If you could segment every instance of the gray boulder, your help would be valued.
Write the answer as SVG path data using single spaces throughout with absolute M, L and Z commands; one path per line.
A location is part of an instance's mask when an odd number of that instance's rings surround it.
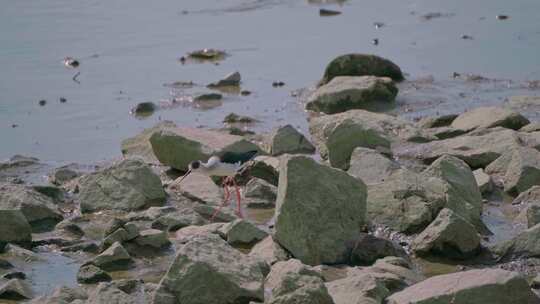
M 154 229 L 149 229 L 145 230 L 142 230 L 139 235 L 133 241 L 140 246 L 146 246 L 158 249 L 170 245 L 170 240 L 169 242 L 167 231 L 165 231 Z
M 516 236 L 514 238 L 496 245 L 492 250 L 499 256 L 501 261 L 507 261 L 514 260 L 520 258 L 536 257 L 540 257 L 540 223 L 523 231 Z
M 534 186 L 527 190 L 523 192 L 517 197 L 513 200 L 512 205 L 520 205 L 524 206 L 524 210 L 527 220 L 528 228 L 532 227 L 539 223 L 540 223 L 540 186 Z
M 197 160 L 205 161 L 211 156 L 219 153 L 228 151 L 237 152 L 242 152 L 254 150 L 260 150 L 257 146 L 240 136 L 232 135 L 219 132 L 193 128 L 175 128 L 160 131 L 153 133 L 150 140 L 154 154 L 161 163 L 179 170 L 186 171 L 190 162 Z
M 81 284 L 93 284 L 101 282 L 111 281 L 113 279 L 106 272 L 99 268 L 93 265 L 84 265 L 80 267 L 80 268 L 77 274 L 77 282 Z
M 272 290 L 272 294 L 267 301 L 268 304 L 288 304 L 292 303 L 303 304 L 335 304 L 328 292 L 321 278 L 310 276 L 301 275 L 290 273 L 282 278 L 277 286 Z
M 240 84 L 241 78 L 241 74 L 237 71 L 236 71 L 227 75 L 222 79 L 216 82 L 209 84 L 208 87 L 212 88 L 216 87 L 231 86 L 239 86 Z
M 487 173 L 500 176 L 504 182 L 504 190 L 509 193 L 515 195 L 527 190 L 531 187 L 536 185 L 540 185 L 540 151 L 532 148 L 518 147 L 513 149 L 509 148 L 506 152 L 493 162 L 485 169 Z
M 272 265 L 280 261 L 284 261 L 289 259 L 289 255 L 278 243 L 273 240 L 272 236 L 269 235 L 253 247 L 250 252 L 249 255 L 254 258 L 259 258 L 265 261 L 268 265 Z
M 349 265 L 372 265 L 377 260 L 389 256 L 400 257 L 407 258 L 407 254 L 403 248 L 391 241 L 373 236 L 366 233 L 361 233 L 359 237 L 351 245 L 351 249 Z
M 32 232 L 31 227 L 22 212 L 19 210 L 14 209 L 10 210 L 4 210 L 0 209 L 0 252 L 2 252 L 4 248 L 7 243 L 12 243 L 17 244 L 21 246 L 29 248 L 31 244 L 32 240 Z
M 252 301 L 263 301 L 263 276 L 259 262 L 243 254 L 230 246 L 217 235 L 210 234 L 191 237 L 186 243 L 179 246 L 176 256 L 168 271 L 161 281 L 158 290 L 174 297 L 170 303 L 194 304 L 203 303 L 209 304 L 216 303 L 248 303 Z M 158 303 L 154 297 L 154 303 Z
M 252 178 L 246 185 L 244 191 L 244 196 L 248 207 L 259 208 L 273 208 L 275 205 L 275 201 L 277 197 L 277 187 L 261 179 L 257 178 Z
M 14 300 L 17 301 L 31 299 L 33 296 L 32 292 L 30 288 L 25 281 L 17 279 L 13 279 L 5 281 L 7 280 L 0 281 L 0 299 Z
M 146 163 L 159 164 L 159 162 L 155 155 L 154 155 L 150 141 L 151 136 L 155 133 L 164 130 L 177 128 L 173 122 L 169 121 L 163 121 L 150 128 L 144 130 L 140 133 L 133 137 L 123 140 L 121 144 L 121 148 L 122 154 L 126 157 L 135 157 L 142 158 Z
M 275 129 L 269 134 L 266 140 L 266 144 L 268 152 L 272 155 L 275 156 L 283 154 L 312 154 L 315 152 L 315 148 L 311 142 L 302 134 L 298 131 L 291 125 L 286 125 Z
M 218 232 L 229 244 L 234 245 L 250 245 L 265 238 L 268 234 L 264 231 L 260 229 L 253 224 L 243 219 L 239 219 L 232 222 L 226 224 L 221 227 Z
M 387 59 L 378 56 L 372 55 L 354 53 L 339 56 L 332 60 L 327 66 L 322 79 L 319 84 L 323 85 L 331 81 L 335 76 L 368 76 L 389 77 L 396 81 L 400 81 L 404 79 L 403 75 L 399 67 L 394 63 Z
M 376 277 L 368 273 L 362 274 L 348 277 L 330 282 L 325 284 L 335 304 L 380 304 L 384 303 L 383 301 L 390 293 L 383 282 Z
M 350 166 L 347 172 L 351 175 L 361 180 L 367 184 L 371 184 L 383 182 L 393 173 L 400 168 L 400 164 L 395 161 L 388 158 L 377 151 L 367 148 L 357 147 L 352 151 L 350 162 Z
M 188 242 L 192 237 L 197 236 L 206 236 L 210 234 L 218 234 L 219 229 L 225 224 L 222 223 L 214 223 L 201 226 L 189 226 L 178 230 L 175 235 L 177 243 L 182 244 Z
M 53 290 L 52 294 L 48 295 L 40 296 L 42 297 L 35 298 L 29 303 L 33 304 L 62 304 L 79 303 L 83 303 L 88 297 L 87 293 L 81 288 L 75 288 L 64 286 L 60 286 Z M 75 302 L 79 300 L 81 302 Z
M 175 231 L 181 228 L 193 225 L 203 225 L 207 223 L 205 219 L 191 208 L 187 208 L 162 215 L 154 220 L 151 225 L 152 228 L 157 229 L 168 231 Z
M 102 210 L 116 210 L 131 211 L 146 208 L 152 206 L 162 205 L 165 201 L 166 195 L 162 187 L 160 177 L 153 172 L 151 168 L 139 160 L 127 159 L 110 167 L 83 177 L 80 181 L 80 188 L 79 199 L 81 206 L 81 212 L 86 213 L 94 212 Z
M 347 242 L 353 240 L 358 234 L 361 228 L 365 223 L 365 213 L 366 187 L 362 182 L 340 170 L 317 164 L 313 159 L 301 156 L 297 156 L 283 159 L 280 170 L 276 212 L 275 235 L 275 240 L 290 252 L 293 256 L 310 265 L 316 265 L 324 263 L 339 263 L 347 260 Z
M 271 271 L 267 276 L 265 280 L 265 288 L 272 290 L 278 287 L 286 275 L 291 274 L 302 276 L 313 276 L 318 278 L 322 278 L 320 272 L 314 267 L 303 264 L 300 260 L 296 259 L 290 259 L 286 261 L 280 261 L 276 263 L 271 267 Z
M 104 303 L 109 304 L 127 304 L 138 303 L 137 299 L 136 297 L 125 292 L 115 286 L 114 284 L 106 282 L 102 282 L 90 293 L 87 300 L 84 304 L 100 304 Z
M 485 173 L 484 169 L 480 168 L 481 169 L 474 170 L 473 173 L 475 179 L 477 183 L 479 189 L 482 194 L 488 194 L 492 191 L 494 186 L 492 181 L 491 176 L 486 173 Z
M 450 115 L 445 115 L 434 117 L 425 117 L 421 119 L 417 123 L 418 126 L 424 128 L 434 128 L 447 127 L 451 125 L 452 123 L 458 116 L 457 114 L 448 114 Z
M 374 111 L 383 110 L 389 108 L 395 99 L 398 90 L 391 79 L 386 77 L 362 76 L 340 76 L 334 78 L 328 83 L 319 87 L 310 97 L 306 105 L 306 109 L 313 111 L 322 112 L 329 114 L 333 114 L 342 112 L 353 109 L 362 109 Z
M 475 229 L 475 227 L 450 209 L 444 208 L 433 222 L 413 240 L 411 247 L 413 251 L 420 255 L 430 255 L 445 256 L 450 258 L 463 259 L 469 258 L 479 253 L 480 247 L 480 239 Z
M 483 303 L 496 304 L 520 303 L 527 304 L 531 304 L 536 303 L 535 295 L 531 291 L 526 280 L 517 273 L 498 269 L 481 269 L 436 276 L 430 278 L 392 295 L 387 300 L 387 304 L 424 304 L 431 303 L 436 304 L 441 303 L 479 304 Z
M 451 126 L 457 129 L 460 129 L 468 131 L 475 129 L 501 127 L 517 130 L 529 123 L 529 120 L 520 114 L 516 112 L 504 108 L 494 107 L 481 107 L 466 112 L 460 115 L 452 122 Z
M 535 132 L 540 131 L 540 123 L 536 122 L 534 123 L 530 123 L 524 126 L 520 129 L 518 130 L 521 132 Z
M 108 249 L 85 264 L 91 264 L 105 270 L 113 270 L 126 268 L 132 260 L 129 254 L 119 242 L 116 242 L 108 248 Z

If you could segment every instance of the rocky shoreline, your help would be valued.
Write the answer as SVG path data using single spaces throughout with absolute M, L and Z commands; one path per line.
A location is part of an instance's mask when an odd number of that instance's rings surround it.
M 17 156 L 0 165 L 0 299 L 38 303 L 336 303 L 401 303 L 539 303 L 540 269 L 540 128 L 519 112 L 539 109 L 539 97 L 517 97 L 498 107 L 481 107 L 462 113 L 411 121 L 383 113 L 394 105 L 399 86 L 395 84 L 405 79 L 397 64 L 375 55 L 347 54 L 330 62 L 317 88 L 307 100 L 310 137 L 287 124 L 266 134 L 238 134 L 237 130 L 216 130 L 180 127 L 167 120 L 121 143 L 123 159 L 91 168 L 72 165 L 46 170 L 36 158 Z M 224 197 L 218 181 L 192 174 L 179 186 L 171 182 L 187 170 L 188 163 L 227 151 L 240 152 L 254 150 L 260 151 L 249 170 L 237 178 L 243 186 L 245 220 L 226 207 L 210 222 L 210 218 Z M 44 252 L 54 252 L 70 258 L 79 269 L 70 286 L 58 286 L 45 295 L 35 291 L 26 266 L 44 262 Z M 38 186 L 23 176 L 47 173 L 50 183 Z

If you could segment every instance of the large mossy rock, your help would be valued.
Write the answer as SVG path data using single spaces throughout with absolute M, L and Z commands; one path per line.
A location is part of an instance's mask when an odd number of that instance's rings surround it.
M 301 156 L 283 158 L 281 165 L 276 207 L 275 240 L 292 254 L 296 258 L 309 265 L 346 262 L 349 249 L 347 243 L 356 238 L 365 222 L 365 216 L 366 186 L 360 181 L 340 170 L 317 164 L 313 159 Z
M 159 293 L 169 293 L 174 299 L 169 303 L 188 304 L 213 304 L 230 303 L 247 304 L 251 301 L 263 301 L 263 275 L 261 271 L 260 262 L 248 256 L 233 248 L 217 235 L 209 234 L 190 237 L 186 242 L 178 246 L 176 256 L 168 271 L 160 282 Z M 154 299 L 154 303 L 160 303 Z
M 332 166 L 346 170 L 349 166 L 350 158 L 352 153 L 355 148 L 360 147 L 368 148 L 380 151 L 386 154 L 390 154 L 391 143 L 405 141 L 426 141 L 422 130 L 416 127 L 411 123 L 393 116 L 361 110 L 351 110 L 346 112 L 332 115 L 324 115 L 311 119 L 309 128 L 313 138 L 314 144 L 318 147 L 320 155 L 325 159 L 329 159 Z
M 511 194 L 516 195 L 527 190 L 531 187 L 536 185 L 540 185 L 540 153 L 537 149 L 522 147 L 515 148 L 510 148 L 496 160 L 486 167 L 486 172 L 489 174 L 498 175 L 504 182 L 504 190 Z
M 334 78 L 328 83 L 318 88 L 310 97 L 306 105 L 306 109 L 313 111 L 329 114 L 333 114 L 342 112 L 353 109 L 362 109 L 374 111 L 382 110 L 390 108 L 398 92 L 398 90 L 391 79 L 386 77 L 362 76 L 340 76 Z
M 166 195 L 162 187 L 161 181 L 158 175 L 153 172 L 152 169 L 140 160 L 132 159 L 127 159 L 110 167 L 83 177 L 80 181 L 80 191 L 79 198 L 81 206 L 81 211 L 84 213 L 94 212 L 102 210 L 115 210 L 132 211 L 150 207 L 151 206 L 161 206 L 165 201 Z
M 394 294 L 387 298 L 386 303 L 391 304 L 444 304 L 448 303 L 463 304 L 507 304 L 512 303 L 529 304 L 538 303 L 536 297 L 532 292 L 529 287 L 526 280 L 517 273 L 499 269 L 481 269 L 436 276 L 430 278 L 407 288 L 400 292 Z
M 232 135 L 220 132 L 193 128 L 175 128 L 158 131 L 152 134 L 150 141 L 154 154 L 161 163 L 179 170 L 186 171 L 190 162 L 197 160 L 206 161 L 210 156 L 224 152 L 230 151 L 235 152 L 243 152 L 255 150 L 259 150 L 258 146 L 246 140 L 240 136 Z
M 31 234 L 32 230 L 30 225 L 27 220 L 23 214 L 20 210 L 12 209 L 0 209 L 0 252 L 2 252 L 4 248 L 7 243 L 11 243 L 23 246 L 28 248 L 31 244 L 32 240 L 32 236 Z
M 28 222 L 33 228 L 40 227 L 44 224 L 47 225 L 55 224 L 61 221 L 63 217 L 58 207 L 54 204 L 53 200 L 49 197 L 36 191 L 32 188 L 21 185 L 9 184 L 0 184 L 0 209 L 13 209 L 20 210 Z
M 163 121 L 150 128 L 144 130 L 140 133 L 134 136 L 135 137 L 128 138 L 122 141 L 121 146 L 122 154 L 126 157 L 137 157 L 141 158 L 148 163 L 159 164 L 158 160 L 154 154 L 150 141 L 151 136 L 155 133 L 164 130 L 173 129 L 177 127 L 173 122 L 169 121 Z
M 466 112 L 460 115 L 452 122 L 451 126 L 454 128 L 469 131 L 475 129 L 501 127 L 517 130 L 529 123 L 529 120 L 519 113 L 504 108 L 494 107 L 480 107 Z
M 480 249 L 480 239 L 476 231 L 475 227 L 450 209 L 444 208 L 439 214 L 435 220 L 423 231 L 414 239 L 411 245 L 412 250 L 418 254 L 423 255 L 433 255 L 449 257 L 449 258 L 464 259 L 471 257 L 478 253 Z
M 387 59 L 374 55 L 353 53 L 339 56 L 331 61 L 326 68 L 323 77 L 318 85 L 323 85 L 331 81 L 334 77 L 341 76 L 367 76 L 388 77 L 396 81 L 400 81 L 404 79 L 401 69 L 394 63 Z

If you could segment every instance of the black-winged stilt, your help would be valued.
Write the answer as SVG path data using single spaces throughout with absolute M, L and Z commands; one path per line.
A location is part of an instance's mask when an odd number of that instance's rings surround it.
M 77 60 L 71 57 L 65 57 L 63 61 L 64 65 L 68 68 L 72 69 L 76 69 L 80 66 L 80 62 Z M 77 78 L 80 74 L 80 72 L 78 70 L 77 72 L 72 78 L 75 82 L 79 83 L 79 81 L 77 79 Z
M 192 172 L 197 172 L 209 176 L 216 176 L 225 177 L 222 184 L 225 194 L 224 203 L 216 209 L 211 218 L 212 221 L 219 211 L 226 205 L 230 198 L 229 186 L 234 186 L 237 198 L 237 208 L 236 213 L 239 217 L 243 217 L 241 210 L 241 196 L 239 188 L 234 178 L 245 169 L 248 162 L 254 158 L 258 151 L 252 150 L 253 151 L 241 152 L 227 152 L 209 158 L 207 162 L 203 162 L 199 160 L 191 162 L 188 167 L 188 171 L 184 175 L 172 183 L 179 184 Z

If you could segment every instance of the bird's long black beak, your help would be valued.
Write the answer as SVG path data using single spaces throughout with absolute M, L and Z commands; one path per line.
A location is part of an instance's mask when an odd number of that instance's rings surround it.
M 179 184 L 193 171 L 189 170 L 188 170 L 179 180 L 177 184 Z

